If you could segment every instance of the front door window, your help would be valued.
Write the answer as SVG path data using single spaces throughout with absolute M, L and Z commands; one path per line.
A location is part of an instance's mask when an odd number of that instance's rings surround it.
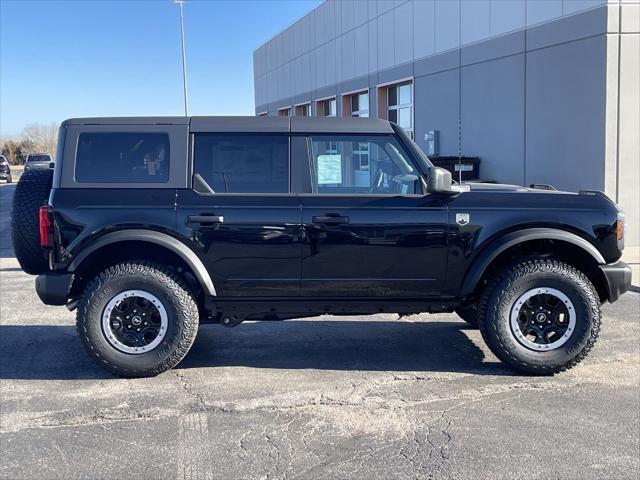
M 392 135 L 369 136 L 355 135 L 340 136 L 332 135 L 318 135 L 310 138 L 312 159 L 312 185 L 314 193 L 325 194 L 348 194 L 401 195 L 421 193 L 419 175 L 405 151 Z

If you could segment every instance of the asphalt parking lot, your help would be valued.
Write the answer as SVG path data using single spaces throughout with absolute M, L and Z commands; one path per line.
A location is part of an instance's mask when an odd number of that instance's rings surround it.
M 557 377 L 520 377 L 501 365 L 484 345 L 478 331 L 469 328 L 453 314 L 421 315 L 401 320 L 394 314 L 365 317 L 329 317 L 281 322 L 249 322 L 230 330 L 216 325 L 202 327 L 192 351 L 176 369 L 152 379 L 122 380 L 104 373 L 85 354 L 75 333 L 74 314 L 61 307 L 42 306 L 35 293 L 33 278 L 23 273 L 12 253 L 9 228 L 9 209 L 15 185 L 0 184 L 0 479 L 143 478 L 213 479 L 270 478 L 449 478 L 534 479 L 639 478 L 640 469 L 640 289 L 625 294 L 615 305 L 605 305 L 602 337 L 587 362 Z

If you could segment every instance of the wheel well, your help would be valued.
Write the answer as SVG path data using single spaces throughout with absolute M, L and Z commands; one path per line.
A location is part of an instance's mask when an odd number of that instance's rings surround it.
M 493 275 L 518 259 L 530 258 L 532 257 L 554 259 L 568 264 L 585 274 L 595 287 L 602 302 L 608 297 L 606 281 L 597 261 L 591 254 L 580 247 L 566 241 L 547 239 L 537 239 L 523 242 L 513 246 L 500 253 L 486 268 L 474 289 L 472 297 L 477 297 Z
M 153 243 L 141 241 L 122 241 L 109 244 L 97 249 L 82 261 L 75 271 L 74 280 L 70 292 L 70 298 L 78 298 L 83 292 L 87 283 L 102 271 L 114 265 L 130 261 L 145 261 L 154 262 L 174 269 L 184 277 L 200 305 L 203 301 L 203 291 L 196 276 L 190 267 L 178 254 L 167 248 Z

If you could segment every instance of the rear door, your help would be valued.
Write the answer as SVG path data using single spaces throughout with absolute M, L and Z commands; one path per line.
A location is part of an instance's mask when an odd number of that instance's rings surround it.
M 326 134 L 307 137 L 310 160 L 311 193 L 301 194 L 305 240 L 302 263 L 301 295 L 346 297 L 346 296 L 423 298 L 439 295 L 444 284 L 446 265 L 447 206 L 444 198 L 423 193 L 419 172 L 410 155 L 393 135 L 342 135 Z
M 231 132 L 223 133 L 196 132 L 192 136 L 193 175 L 192 188 L 178 191 L 177 197 L 178 213 L 178 227 L 202 258 L 211 276 L 218 295 L 224 297 L 298 296 L 299 291 L 302 229 L 301 224 L 301 206 L 297 195 L 290 193 L 289 133 L 276 131 L 256 134 Z

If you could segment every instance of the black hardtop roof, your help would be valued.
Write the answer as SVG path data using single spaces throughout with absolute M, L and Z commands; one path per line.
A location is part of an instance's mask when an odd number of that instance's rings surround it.
M 290 133 L 358 133 L 367 134 L 394 133 L 389 121 L 375 118 L 349 117 L 315 117 L 247 116 L 198 116 L 182 117 L 102 117 L 72 118 L 62 122 L 62 126 L 75 125 L 190 125 L 190 132 L 257 133 L 273 133 L 277 132 Z

